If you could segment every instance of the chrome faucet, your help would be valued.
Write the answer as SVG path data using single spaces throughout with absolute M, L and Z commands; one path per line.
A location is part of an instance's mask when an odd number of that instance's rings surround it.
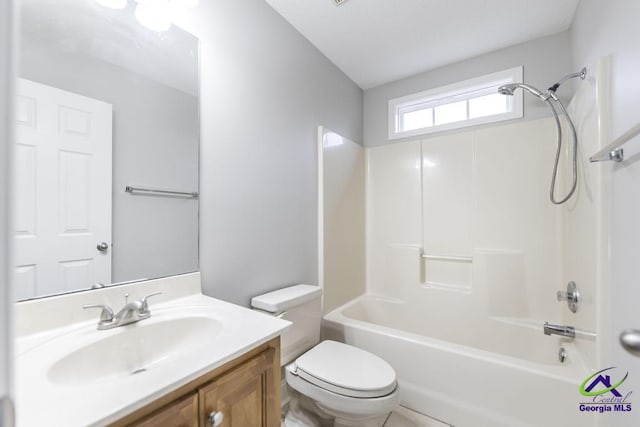
M 97 327 L 98 330 L 104 330 L 122 326 L 144 320 L 151 316 L 147 300 L 151 297 L 162 294 L 162 292 L 155 292 L 141 299 L 126 303 L 124 307 L 115 315 L 114 312 L 108 305 L 99 304 L 91 305 L 84 305 L 82 309 L 98 308 L 102 309 L 99 321 Z
M 557 335 L 574 339 L 576 335 L 575 332 L 575 328 L 570 326 L 555 325 L 545 322 L 544 327 L 544 335 Z

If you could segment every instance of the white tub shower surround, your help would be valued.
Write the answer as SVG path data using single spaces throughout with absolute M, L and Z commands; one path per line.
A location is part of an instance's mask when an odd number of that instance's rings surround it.
M 596 350 L 598 279 L 604 245 L 599 244 L 603 231 L 598 168 L 589 167 L 588 156 L 599 149 L 598 102 L 603 90 L 591 75 L 581 86 L 570 108 L 580 136 L 579 186 L 574 200 L 560 207 L 549 202 L 549 187 L 555 152 L 555 132 L 553 119 L 521 121 L 367 149 L 367 294 L 332 311 L 325 318 L 325 338 L 340 339 L 381 356 L 396 369 L 403 405 L 456 426 L 598 426 L 596 416 L 580 413 L 578 385 L 604 363 Z M 569 280 L 576 280 L 583 297 L 579 312 L 574 314 L 556 300 L 556 292 L 564 288 Z M 578 332 L 577 340 L 543 335 L 543 322 L 575 326 Z M 561 170 L 559 193 L 566 194 L 568 163 Z M 557 358 L 562 347 L 568 356 L 563 364 Z M 571 158 L 564 152 L 563 163 Z

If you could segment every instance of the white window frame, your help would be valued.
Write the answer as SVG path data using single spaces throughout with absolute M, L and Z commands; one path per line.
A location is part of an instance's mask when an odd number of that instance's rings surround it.
M 510 111 L 503 113 L 438 125 L 405 131 L 400 130 L 402 115 L 412 111 L 435 107 L 495 93 L 499 87 L 505 84 L 523 82 L 523 66 L 519 66 L 467 80 L 390 100 L 388 104 L 388 139 L 392 140 L 428 134 L 479 125 L 514 119 L 523 118 L 523 91 L 516 91 L 514 96 L 508 96 L 507 100 Z

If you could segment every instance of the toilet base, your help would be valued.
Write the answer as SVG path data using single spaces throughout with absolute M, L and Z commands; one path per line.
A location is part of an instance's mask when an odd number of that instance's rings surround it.
M 289 387 L 289 391 L 291 398 L 289 404 L 289 408 L 284 421 L 283 427 L 382 427 L 390 414 L 367 417 L 360 417 L 354 418 L 349 414 L 340 413 L 322 407 L 308 397 Z

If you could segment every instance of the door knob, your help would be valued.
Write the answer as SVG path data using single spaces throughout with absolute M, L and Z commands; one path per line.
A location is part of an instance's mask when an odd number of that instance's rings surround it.
M 97 250 L 101 252 L 105 252 L 108 250 L 109 246 L 106 242 L 102 242 L 97 245 Z
M 622 347 L 630 353 L 635 356 L 640 357 L 640 330 L 629 329 L 622 332 L 619 337 Z

